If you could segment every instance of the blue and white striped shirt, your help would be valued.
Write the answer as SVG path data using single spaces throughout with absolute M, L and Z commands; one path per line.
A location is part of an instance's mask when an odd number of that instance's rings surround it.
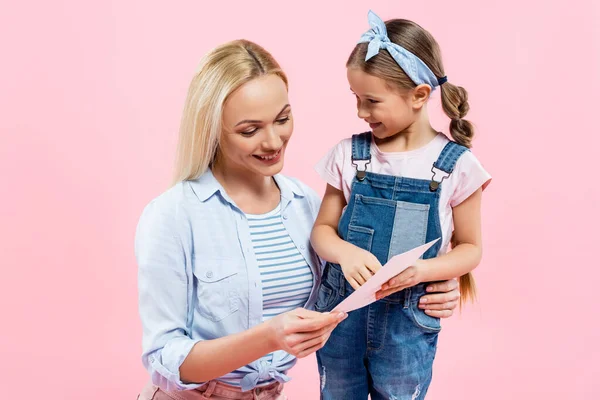
M 306 261 L 291 239 L 284 226 L 281 218 L 280 205 L 276 209 L 266 214 L 260 215 L 247 215 L 248 222 L 255 255 L 260 269 L 263 292 L 263 321 L 306 304 L 312 287 L 312 272 Z
M 279 204 L 277 208 L 265 214 L 257 215 L 246 214 L 255 256 L 260 270 L 262 285 L 263 311 L 262 320 L 265 321 L 277 315 L 305 305 L 308 300 L 313 284 L 312 271 L 300 252 L 296 247 L 286 230 L 281 215 L 281 208 Z M 235 386 L 240 386 L 245 375 L 253 371 L 249 366 L 245 366 L 220 378 L 219 381 Z M 269 366 L 273 362 L 274 354 L 270 353 L 261 358 L 258 362 Z M 278 355 L 284 364 L 294 361 L 294 357 L 282 351 Z M 270 378 L 259 381 L 259 385 L 272 383 L 275 379 Z

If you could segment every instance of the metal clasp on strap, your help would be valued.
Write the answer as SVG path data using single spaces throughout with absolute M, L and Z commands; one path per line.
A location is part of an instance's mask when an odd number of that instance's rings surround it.
M 369 160 L 358 160 L 355 162 L 353 159 L 352 163 L 356 168 L 356 177 L 359 181 L 363 181 L 365 179 L 367 171 L 367 167 L 371 162 L 370 158 Z M 362 170 L 360 165 L 356 163 L 357 162 L 365 163 L 362 166 Z
M 431 169 L 432 175 L 433 173 L 429 186 L 430 191 L 433 192 L 437 191 L 437 190 L 443 181 L 445 179 L 449 177 L 451 175 L 447 172 L 446 175 L 441 177 L 442 178 L 438 181 L 435 180 L 436 174 L 437 174 L 436 170 L 439 171 L 446 173 L 445 172 L 435 167 L 435 164 Z

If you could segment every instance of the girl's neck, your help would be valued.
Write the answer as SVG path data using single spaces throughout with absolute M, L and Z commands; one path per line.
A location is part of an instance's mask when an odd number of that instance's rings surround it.
M 381 151 L 386 152 L 405 152 L 415 150 L 424 147 L 434 139 L 438 133 L 431 125 L 425 109 L 423 109 L 416 121 L 404 130 L 384 139 L 375 138 L 375 142 Z

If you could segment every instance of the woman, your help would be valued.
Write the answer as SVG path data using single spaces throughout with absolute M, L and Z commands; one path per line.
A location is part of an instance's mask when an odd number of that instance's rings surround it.
M 283 384 L 290 379 L 284 374 L 295 364 L 296 358 L 308 355 L 322 347 L 337 324 L 347 316 L 342 313 L 319 313 L 312 310 L 321 278 L 322 264 L 310 245 L 310 232 L 319 208 L 320 199 L 312 189 L 295 179 L 279 175 L 293 127 L 292 113 L 287 94 L 287 78 L 270 54 L 255 43 L 239 40 L 220 46 L 205 56 L 190 86 L 181 124 L 175 185 L 148 205 L 141 216 L 136 236 L 136 255 L 139 267 L 139 304 L 143 330 L 143 363 L 150 373 L 152 382 L 143 389 L 140 399 L 198 399 L 203 398 L 284 399 Z M 446 291 L 426 296 L 433 316 L 450 316 L 458 298 L 455 280 L 433 286 L 432 292 Z

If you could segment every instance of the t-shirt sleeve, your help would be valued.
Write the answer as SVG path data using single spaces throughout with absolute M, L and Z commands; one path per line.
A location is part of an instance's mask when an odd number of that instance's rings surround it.
M 343 148 L 343 141 L 328 151 L 328 153 L 316 164 L 315 169 L 322 179 L 332 186 L 339 190 L 343 190 L 343 168 L 345 160 Z
M 487 187 L 491 180 L 491 175 L 486 171 L 478 160 L 471 151 L 467 151 L 460 157 L 450 178 L 453 184 L 454 190 L 450 200 L 451 207 L 455 207 L 460 204 L 481 187 L 483 191 Z

